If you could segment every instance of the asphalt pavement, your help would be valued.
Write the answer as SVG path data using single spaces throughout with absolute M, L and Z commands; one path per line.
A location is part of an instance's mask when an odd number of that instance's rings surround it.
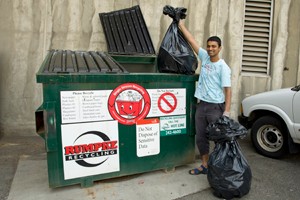
M 205 175 L 191 176 L 187 172 L 191 167 L 195 167 L 201 162 L 196 158 L 196 162 L 188 165 L 177 167 L 173 173 L 166 173 L 162 171 L 157 171 L 97 182 L 92 188 L 81 188 L 79 185 L 75 186 L 68 186 L 57 189 L 52 189 L 48 188 L 46 162 L 46 156 L 44 142 L 42 138 L 30 132 L 24 133 L 13 133 L 0 134 L 0 200 L 37 199 L 82 199 L 107 199 L 114 200 L 129 199 L 133 200 L 138 199 L 142 199 L 169 200 L 173 199 L 182 200 L 214 200 L 218 198 L 213 195 Z M 289 155 L 279 160 L 267 158 L 256 153 L 252 145 L 249 136 L 244 139 L 239 141 L 242 151 L 250 166 L 252 173 L 252 180 L 250 193 L 239 199 L 248 200 L 256 200 L 260 199 L 265 200 L 298 200 L 300 196 L 300 154 L 293 155 Z

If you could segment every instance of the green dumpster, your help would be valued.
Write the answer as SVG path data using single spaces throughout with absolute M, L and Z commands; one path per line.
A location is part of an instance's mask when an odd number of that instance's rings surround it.
M 156 72 L 155 56 L 112 56 L 102 52 L 58 50 L 50 50 L 36 76 L 37 82 L 42 84 L 43 98 L 43 103 L 36 111 L 36 124 L 37 134 L 44 138 L 47 155 L 47 160 L 49 187 L 53 188 L 76 184 L 86 187 L 92 186 L 94 181 L 159 170 L 172 170 L 176 167 L 194 162 L 195 154 L 194 108 L 196 101 L 193 96 L 197 77 L 193 75 L 167 74 Z

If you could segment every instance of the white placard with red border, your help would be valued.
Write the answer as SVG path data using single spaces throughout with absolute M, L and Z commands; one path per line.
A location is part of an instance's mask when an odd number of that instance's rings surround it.
M 139 120 L 136 124 L 136 138 L 137 156 L 140 157 L 155 155 L 159 154 L 160 150 L 160 140 L 159 119 L 157 118 L 152 118 L 154 119 L 149 119 Z
M 61 125 L 62 153 L 64 177 L 64 180 L 108 173 L 120 171 L 120 169 L 118 127 L 118 121 L 104 121 L 106 122 L 82 123 Z

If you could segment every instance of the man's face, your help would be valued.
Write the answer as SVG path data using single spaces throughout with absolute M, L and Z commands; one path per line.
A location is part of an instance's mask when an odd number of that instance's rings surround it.
M 210 57 L 214 57 L 218 55 L 221 50 L 221 48 L 216 41 L 209 41 L 207 42 L 207 46 L 206 48 L 207 52 Z

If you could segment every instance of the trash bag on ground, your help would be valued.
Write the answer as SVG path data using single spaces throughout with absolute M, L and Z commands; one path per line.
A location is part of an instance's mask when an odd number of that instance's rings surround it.
M 246 128 L 236 121 L 226 116 L 221 116 L 216 122 L 212 123 L 209 124 L 206 130 L 208 134 L 208 139 L 212 141 L 221 143 L 222 142 L 226 141 L 230 141 L 244 138 L 247 134 L 248 130 Z
M 171 7 L 173 6 L 166 5 L 163 9 L 163 14 L 170 16 L 173 20 L 166 33 L 162 41 L 157 58 L 157 64 L 159 72 L 170 73 L 185 74 L 189 75 L 194 74 L 198 64 L 198 60 L 189 44 L 185 39 L 182 33 L 178 27 L 178 23 L 180 19 L 184 19 L 186 17 L 186 13 L 187 9 L 182 7 L 176 8 Z
M 231 199 L 237 197 L 241 197 L 247 194 L 250 190 L 251 185 L 252 173 L 249 165 L 246 159 L 242 153 L 240 146 L 236 139 L 239 139 L 245 137 L 247 133 L 247 129 L 234 120 L 229 118 L 225 116 L 222 116 L 214 123 L 209 124 L 206 130 L 208 134 L 208 139 L 215 142 L 215 146 L 213 152 L 210 154 L 208 164 L 208 173 L 207 178 L 210 185 L 213 190 L 214 195 L 220 198 Z

